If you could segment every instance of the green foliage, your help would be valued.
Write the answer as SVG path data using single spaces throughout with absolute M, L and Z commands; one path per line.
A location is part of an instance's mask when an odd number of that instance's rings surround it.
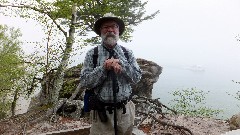
M 14 85 L 14 84 L 24 73 L 23 66 L 23 62 L 21 54 L 21 50 L 20 46 L 21 42 L 18 39 L 21 35 L 19 31 L 20 30 L 15 30 L 12 28 L 8 29 L 8 27 L 6 26 L 1 26 L 0 24 L 0 40 L 1 38 L 0 47 L 0 89 L 1 91 L 5 91 L 11 89 Z
M 205 92 L 201 90 L 195 89 L 197 88 L 190 88 L 192 89 L 187 88 L 189 89 L 177 90 L 172 92 L 171 94 L 175 97 L 172 101 L 171 104 L 172 104 L 172 108 L 178 112 L 178 113 L 183 114 L 189 116 L 196 116 L 211 117 L 216 116 L 221 112 L 223 111 L 219 110 L 215 110 L 211 108 L 205 106 L 206 95 L 210 92 Z
M 63 98 L 67 98 L 71 97 L 72 94 L 76 88 L 79 82 L 80 81 L 76 81 L 75 79 L 68 79 L 63 85 L 62 90 L 60 92 L 60 96 L 58 97 Z
M 23 82 L 20 81 L 25 73 L 25 68 L 23 63 L 23 59 L 21 47 L 20 48 L 21 43 L 18 39 L 21 35 L 20 31 L 13 28 L 9 28 L 5 26 L 0 25 L 0 76 L 0 102 L 1 114 L 3 114 L 9 111 L 10 109 L 10 98 L 15 96 L 14 95 L 14 94 L 18 94 L 19 88 L 20 86 Z
M 95 21 L 101 17 L 105 14 L 110 12 L 117 16 L 121 18 L 126 22 L 127 28 L 122 38 L 123 41 L 129 41 L 131 37 L 130 35 L 133 31 L 132 27 L 130 26 L 135 26 L 142 22 L 142 21 L 152 19 L 160 12 L 158 11 L 157 11 L 150 15 L 145 15 L 145 7 L 147 3 L 148 2 L 143 2 L 143 3 L 139 0 L 106 0 L 102 1 L 82 0 L 70 0 L 72 1 L 66 0 L 58 0 L 53 4 L 56 8 L 57 9 L 55 11 L 51 12 L 52 16 L 54 16 L 57 18 L 62 18 L 70 20 L 68 21 L 63 21 L 68 24 L 70 23 L 71 14 L 72 10 L 71 9 L 74 3 L 76 3 L 78 7 L 78 13 L 77 13 L 80 25 L 81 33 L 80 33 L 82 36 L 88 33 L 86 32 L 92 31 Z
M 240 101 L 240 91 L 237 91 L 234 95 L 227 92 L 228 95 L 233 97 L 239 101 Z M 239 82 L 233 80 L 231 81 L 237 84 L 240 84 L 240 82 Z M 240 105 L 238 105 L 239 106 L 240 108 Z
M 67 98 L 71 97 L 72 94 L 76 89 L 79 83 L 79 80 L 76 80 L 75 78 L 80 76 L 80 72 L 82 68 L 83 64 L 83 63 L 79 64 L 78 65 L 68 69 L 65 73 L 64 78 L 64 83 L 62 89 L 60 91 L 60 96 L 58 97 L 63 98 Z
M 31 6 L 27 6 L 21 5 L 21 9 L 14 11 L 13 9 L 11 14 L 16 14 L 16 16 L 21 16 L 26 18 L 30 18 L 38 21 L 42 23 L 43 25 L 48 27 L 47 29 L 52 28 L 47 26 L 54 24 L 59 24 L 56 28 L 60 30 L 60 28 L 69 28 L 71 20 L 72 14 L 72 8 L 75 3 L 77 7 L 78 24 L 79 32 L 76 32 L 81 36 L 87 36 L 89 32 L 91 32 L 93 28 L 94 22 L 105 14 L 110 12 L 123 19 L 126 23 L 127 29 L 123 35 L 122 38 L 123 41 L 130 41 L 132 30 L 131 26 L 136 26 L 145 20 L 149 20 L 154 18 L 159 12 L 159 10 L 149 15 L 145 15 L 146 12 L 145 7 L 147 4 L 147 2 L 141 2 L 141 0 L 58 0 L 47 2 L 44 0 L 26 0 L 26 5 L 33 5 Z M 88 44 L 93 42 L 82 42 L 82 45 Z M 88 38 L 96 38 L 94 37 L 86 37 Z M 88 41 L 90 40 L 82 40 L 84 41 Z M 15 1 L 15 6 L 17 3 Z M 19 5 L 23 3 L 22 1 Z M 55 23 L 50 22 L 55 21 Z M 85 37 L 82 39 L 87 39 Z M 4 14 L 7 15 L 9 14 Z

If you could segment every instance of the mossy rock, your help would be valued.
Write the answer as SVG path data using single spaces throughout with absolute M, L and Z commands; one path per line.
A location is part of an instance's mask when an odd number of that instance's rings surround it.
M 80 74 L 82 66 L 82 64 L 79 64 L 79 65 L 69 68 L 65 73 L 64 77 L 64 81 L 62 89 L 60 91 L 60 98 L 70 98 L 72 94 L 76 89 L 78 85 L 80 82 Z

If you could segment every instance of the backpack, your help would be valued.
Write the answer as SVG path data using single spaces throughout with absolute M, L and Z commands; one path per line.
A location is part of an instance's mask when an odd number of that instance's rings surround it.
M 90 95 L 91 97 L 94 93 L 92 89 L 88 90 L 85 91 L 84 100 L 84 112 L 90 112 L 91 109 L 89 107 L 89 103 Z M 94 49 L 93 60 L 94 69 L 97 65 L 98 53 L 98 46 L 97 45 Z M 124 53 L 124 57 L 125 56 L 128 61 L 129 59 L 128 53 L 125 47 L 121 46 L 122 49 Z

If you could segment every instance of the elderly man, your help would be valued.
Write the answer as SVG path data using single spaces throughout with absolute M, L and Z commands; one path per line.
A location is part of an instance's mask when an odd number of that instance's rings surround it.
M 125 25 L 123 21 L 117 17 L 111 16 L 104 16 L 96 21 L 94 25 L 94 32 L 99 35 L 102 39 L 101 45 L 97 45 L 97 61 L 96 66 L 93 61 L 93 57 L 94 53 L 96 53 L 94 48 L 90 49 L 87 53 L 84 62 L 80 77 L 80 85 L 85 88 L 93 90 L 97 98 L 97 103 L 92 104 L 100 104 L 101 109 L 97 108 L 91 110 L 90 115 L 92 119 L 92 124 L 90 132 L 90 135 L 130 135 L 132 134 L 135 112 L 135 106 L 131 100 L 131 96 L 132 92 L 131 88 L 130 83 L 137 83 L 141 78 L 141 71 L 133 54 L 132 51 L 119 45 L 117 42 L 119 38 L 123 33 L 125 29 Z

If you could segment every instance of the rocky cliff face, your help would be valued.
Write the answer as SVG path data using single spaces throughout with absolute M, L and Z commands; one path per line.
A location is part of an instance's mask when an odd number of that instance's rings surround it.
M 162 73 L 162 67 L 151 61 L 150 61 L 143 59 L 137 59 L 137 61 L 142 71 L 142 79 L 137 84 L 133 85 L 132 86 L 133 92 L 135 95 L 149 97 L 147 98 L 152 98 L 152 94 L 153 84 L 157 82 L 160 74 Z

